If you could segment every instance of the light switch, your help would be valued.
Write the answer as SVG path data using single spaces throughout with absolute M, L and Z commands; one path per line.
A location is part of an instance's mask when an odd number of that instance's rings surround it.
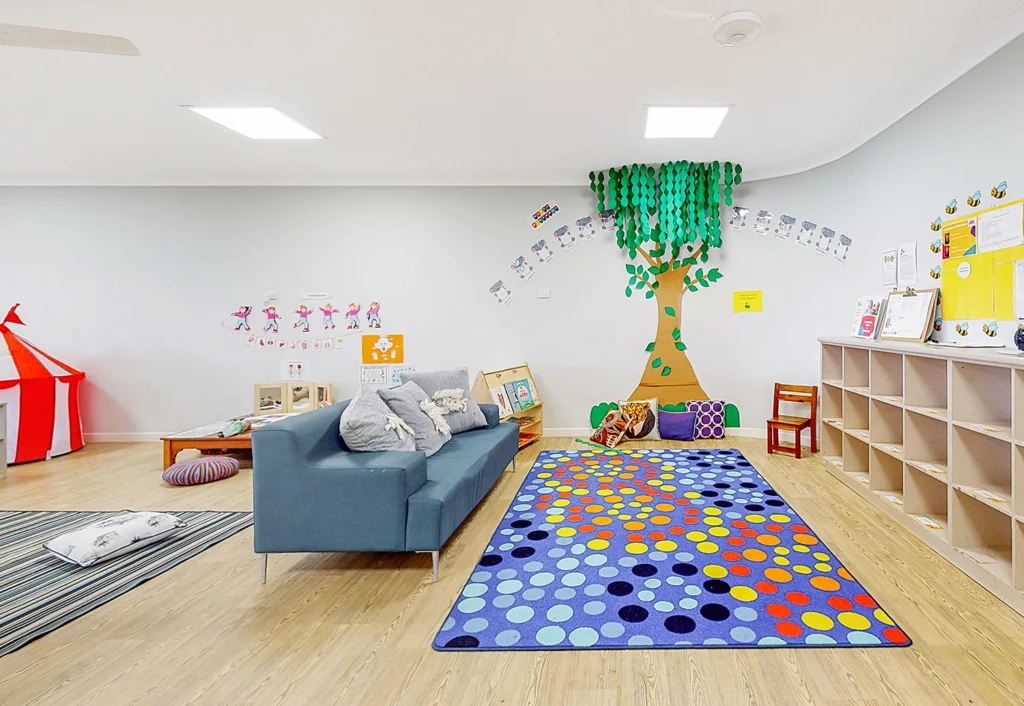
M 279 292 L 275 291 L 266 291 L 264 297 L 264 301 L 275 301 L 279 299 Z
M 552 296 L 550 290 L 546 289 L 538 289 L 537 295 L 539 299 L 548 299 Z

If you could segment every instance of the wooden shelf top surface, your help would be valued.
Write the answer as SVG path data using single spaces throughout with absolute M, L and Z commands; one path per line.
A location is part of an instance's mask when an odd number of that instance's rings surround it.
M 1024 369 L 1024 354 L 1014 354 L 1000 353 L 996 351 L 1012 351 L 1008 348 L 999 349 L 987 348 L 961 348 L 917 343 L 882 340 L 867 340 L 848 336 L 846 337 L 821 337 L 817 340 L 822 344 L 869 350 L 874 350 L 975 363 L 1011 368 Z

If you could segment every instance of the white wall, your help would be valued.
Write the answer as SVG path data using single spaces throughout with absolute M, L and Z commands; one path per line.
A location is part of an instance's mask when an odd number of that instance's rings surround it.
M 548 430 L 586 428 L 592 404 L 630 394 L 641 374 L 656 320 L 654 302 L 624 297 L 623 259 L 607 235 L 562 254 L 524 287 L 508 266 L 540 236 L 593 210 L 592 195 L 586 188 L 422 188 L 0 188 L 0 307 L 21 300 L 26 337 L 90 375 L 83 396 L 86 431 L 95 439 L 170 432 L 250 409 L 253 382 L 278 379 L 278 362 L 295 354 L 246 349 L 239 335 L 222 326 L 240 303 L 261 309 L 263 291 L 280 290 L 279 310 L 292 311 L 304 291 L 329 290 L 336 305 L 379 299 L 387 332 L 405 333 L 408 360 L 428 369 L 466 364 L 472 370 L 529 361 L 542 388 Z M 1018 68 L 1024 61 L 1024 40 L 1019 39 L 855 153 L 824 167 L 792 177 L 742 185 L 736 203 L 818 222 L 855 239 L 846 265 L 751 231 L 726 234 L 726 245 L 714 258 L 726 277 L 710 289 L 684 297 L 682 336 L 705 391 L 738 404 L 746 428 L 760 428 L 768 415 L 772 382 L 812 383 L 818 379 L 818 335 L 848 333 L 855 298 L 879 291 L 879 251 L 916 237 L 925 286 L 933 235 L 928 226 L 947 202 L 1007 179 L 1012 199 L 1024 195 L 1024 93 Z M 355 337 L 339 351 L 307 354 L 314 377 L 333 381 L 338 399 L 357 389 L 359 353 Z M 732 315 L 731 291 L 764 289 L 765 313 Z M 529 228 L 529 214 L 548 201 L 559 204 L 563 216 L 541 235 Z M 499 277 L 510 283 L 517 299 L 500 308 L 486 290 Z M 537 300 L 537 288 L 552 289 L 551 300 Z

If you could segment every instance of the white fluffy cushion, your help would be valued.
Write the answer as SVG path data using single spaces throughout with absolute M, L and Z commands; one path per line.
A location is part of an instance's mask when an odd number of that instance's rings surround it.
M 85 567 L 126 554 L 164 539 L 180 531 L 186 526 L 186 522 L 172 515 L 154 512 L 124 512 L 62 535 L 45 543 L 43 547 L 50 553 L 63 561 Z

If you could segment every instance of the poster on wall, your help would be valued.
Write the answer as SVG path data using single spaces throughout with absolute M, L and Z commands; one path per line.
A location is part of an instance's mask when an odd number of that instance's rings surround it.
M 518 256 L 512 263 L 511 268 L 522 280 L 531 280 L 536 275 L 536 271 L 526 260 L 524 256 Z
M 745 291 L 733 291 L 733 313 L 751 313 L 763 311 L 763 294 L 762 290 L 749 290 Z
M 360 365 L 360 383 L 364 385 L 387 385 L 389 378 L 387 365 Z
M 881 256 L 882 260 L 882 286 L 888 288 L 897 288 L 897 249 L 890 249 L 882 252 Z
M 366 364 L 387 363 L 399 364 L 404 362 L 404 336 L 400 334 L 375 334 L 362 336 L 362 362 Z
M 285 381 L 309 381 L 309 368 L 307 362 L 303 360 L 286 360 L 281 362 L 281 379 Z
M 897 265 L 897 285 L 900 288 L 911 287 L 916 287 L 918 282 L 917 257 L 917 245 L 916 241 L 909 241 L 898 246 Z
M 817 228 L 816 223 L 808 221 L 803 221 L 797 235 L 795 242 L 802 247 L 807 247 L 813 242 L 815 232 Z
M 1024 202 L 1018 202 L 981 214 L 978 219 L 977 238 L 978 251 L 982 253 L 1012 247 L 1024 243 Z
M 540 227 L 557 213 L 558 213 L 559 209 L 557 205 L 551 204 L 549 203 L 544 205 L 534 213 L 531 219 L 531 226 L 534 230 Z
M 773 216 L 773 212 L 768 210 L 759 210 L 756 217 L 754 228 L 755 233 L 761 236 L 765 236 L 770 232 Z
M 972 217 L 959 219 L 942 224 L 942 259 L 944 260 L 972 255 L 977 253 L 977 218 Z
M 419 364 L 395 364 L 389 366 L 390 385 L 402 385 L 401 376 L 404 373 L 414 373 L 419 371 Z

